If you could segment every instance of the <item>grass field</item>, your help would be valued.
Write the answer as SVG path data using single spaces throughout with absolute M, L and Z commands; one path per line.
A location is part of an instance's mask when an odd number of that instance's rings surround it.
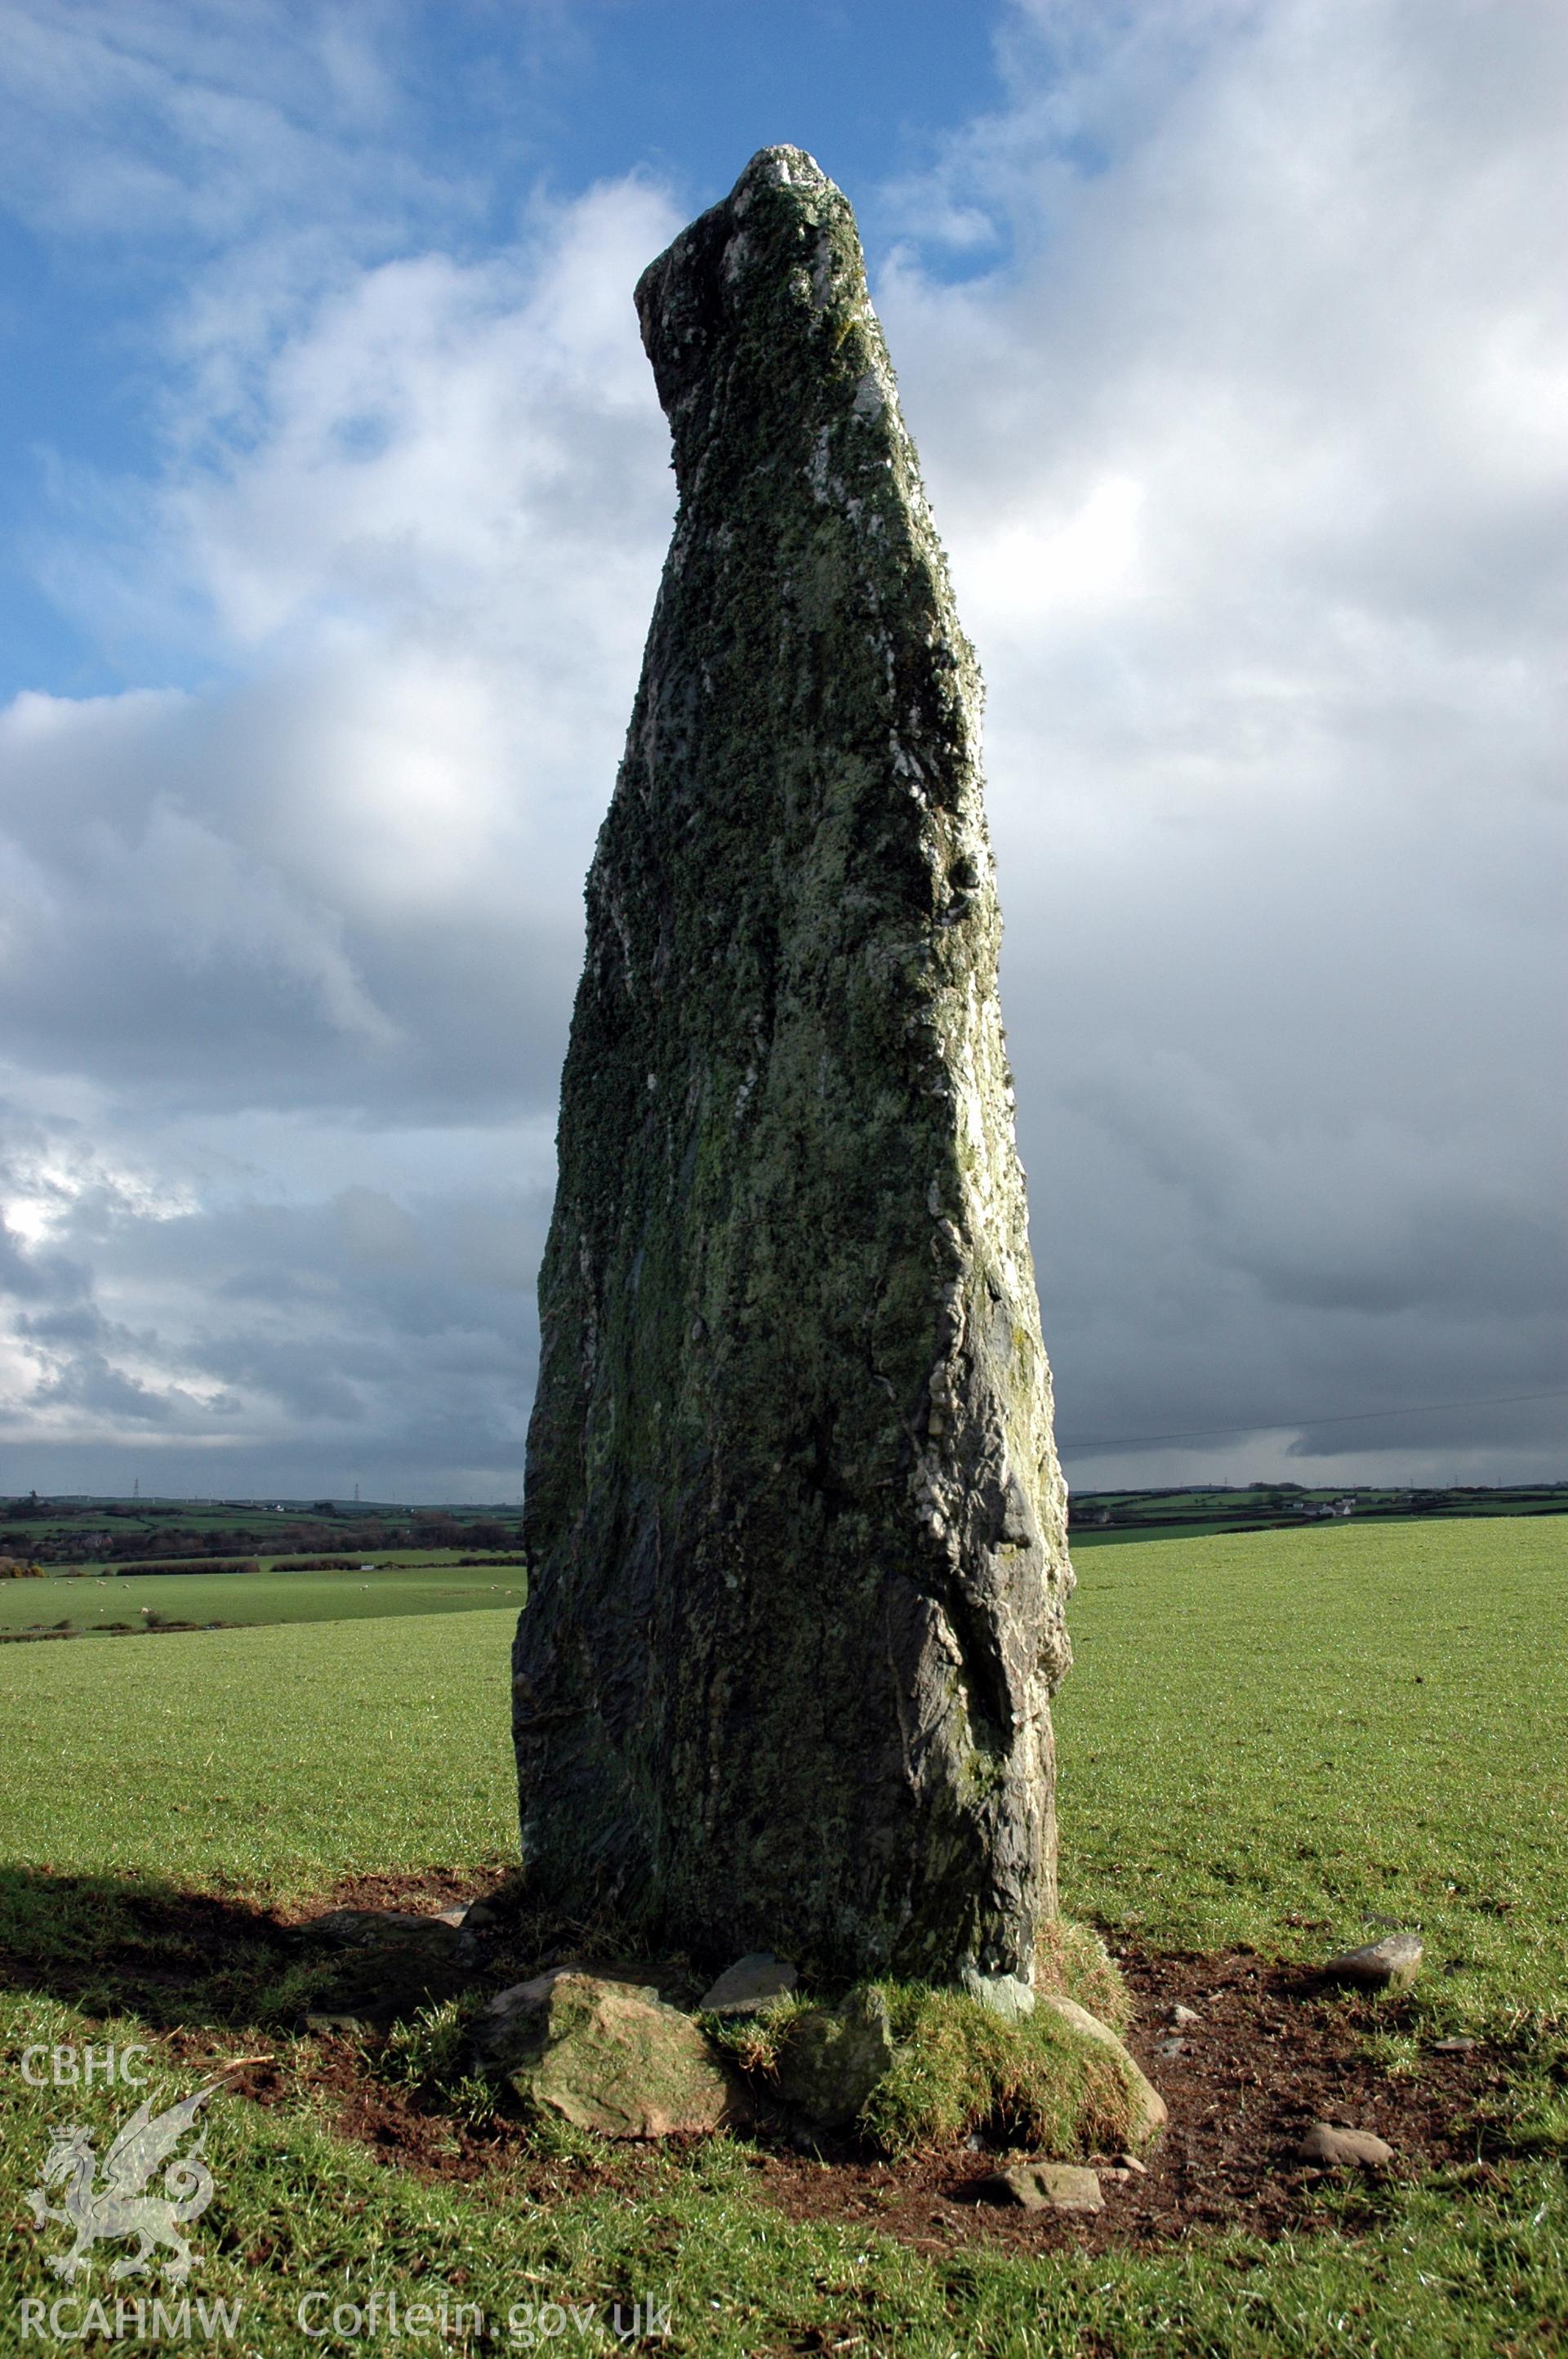
M 1568 1998 L 1568 1520 L 1333 1527 L 1085 1553 L 1070 1618 L 1078 1661 L 1058 1703 L 1064 1896 L 1070 1911 L 1177 1948 L 1247 1942 L 1270 1954 L 1311 1957 L 1380 1918 L 1422 1928 L 1451 2008 L 1563 2010 Z
M 466 2298 L 503 2321 L 510 2308 L 654 2298 L 671 2310 L 666 2351 L 740 2355 L 799 2351 L 1112 2359 L 1167 2354 L 1486 2359 L 1568 2351 L 1568 1524 L 1522 1521 L 1314 1529 L 1086 1551 L 1072 1620 L 1079 1663 L 1059 1703 L 1064 1901 L 1069 1911 L 1166 1949 L 1249 1943 L 1269 1954 L 1314 1958 L 1390 1919 L 1421 1925 L 1429 1946 L 1414 2029 L 1480 2027 L 1511 2043 L 1518 2082 L 1500 2155 L 1478 2176 L 1323 2199 L 1319 2230 L 1262 2247 L 1228 2234 L 1147 2254 L 922 2254 L 861 2228 L 790 2224 L 750 2192 L 743 2145 L 721 2142 L 666 2159 L 628 2202 L 612 2156 L 594 2178 L 563 2168 L 558 2200 L 541 2205 L 505 2176 L 426 2185 L 330 2135 L 303 2065 L 287 2103 L 216 2109 L 209 2146 L 222 2193 L 203 2228 L 204 2291 L 243 2299 L 246 2323 L 233 2346 L 279 2359 L 312 2349 L 492 2349 L 460 2339 L 310 2340 L 293 2321 L 302 2288 L 397 2287 L 406 2300 Z M 0 2047 L 84 2038 L 83 2016 L 50 1991 L 61 1961 L 114 1931 L 124 1895 L 160 1885 L 300 1895 L 362 1868 L 474 1867 L 511 1852 L 515 1818 L 505 1719 L 510 1610 L 169 1636 L 152 1645 L 0 1648 L 0 1856 L 30 1871 L 0 1882 Z M 23 2201 L 62 2100 L 0 2079 L 0 2214 L 16 2222 L 0 2259 L 0 2349 L 21 2295 L 51 2294 Z M 178 2003 L 211 2052 L 309 2051 L 214 1959 Z M 116 2021 L 112 1982 L 92 1999 L 92 2038 L 136 2036 L 177 2002 Z M 103 2125 L 124 2113 L 120 2093 L 73 2093 L 72 2113 Z M 52 1895 L 48 1871 L 106 1878 L 97 1897 Z M 561 2349 L 616 2347 L 578 2333 L 563 2311 Z M 1409 2036 L 1390 2043 L 1390 2069 L 1411 2069 Z M 530 2325 L 509 2347 L 550 2347 Z
M 315 1892 L 346 1873 L 486 1861 L 515 1850 L 515 1792 L 509 1738 L 509 1647 L 515 1613 L 493 1611 L 172 1635 L 133 1647 L 42 1646 L 0 1649 L 0 1701 L 7 1773 L 0 1810 L 0 1858 L 47 1864 L 59 1873 L 147 1871 L 200 1885 L 222 1872 L 234 1887 L 272 1895 Z
M 0 1637 L 67 1625 L 76 1633 L 105 1632 L 116 1625 L 144 1625 L 152 1614 L 168 1622 L 259 1625 L 285 1623 L 326 1623 L 509 1607 L 514 1615 L 525 1597 L 525 1576 L 518 1570 L 457 1565 L 427 1556 L 412 1563 L 378 1559 L 375 1571 L 338 1572 L 278 1570 L 264 1562 L 257 1572 L 95 1576 L 91 1572 L 0 1582 Z

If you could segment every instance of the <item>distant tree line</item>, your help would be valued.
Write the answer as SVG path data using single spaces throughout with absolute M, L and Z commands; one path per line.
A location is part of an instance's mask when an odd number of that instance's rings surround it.
M 1195 1527 L 1210 1531 L 1252 1531 L 1303 1524 L 1341 1514 L 1369 1521 L 1502 1513 L 1534 1514 L 1568 1512 L 1568 1487 L 1561 1484 L 1525 1485 L 1464 1485 L 1407 1489 L 1350 1485 L 1343 1493 L 1310 1492 L 1297 1483 L 1280 1481 L 1243 1486 L 1073 1494 L 1069 1505 L 1069 1530 L 1081 1535 L 1098 1530 L 1160 1531 Z
M 59 1503 L 33 1498 L 10 1501 L 4 1511 L 7 1522 L 46 1526 L 27 1534 L 26 1556 L 38 1564 L 67 1565 L 108 1560 L 219 1558 L 264 1552 L 269 1556 L 348 1552 L 357 1556 L 408 1547 L 462 1550 L 517 1549 L 522 1544 L 520 1521 L 492 1516 L 463 1518 L 443 1510 L 419 1510 L 395 1521 L 384 1516 L 356 1516 L 341 1509 L 326 1521 L 317 1510 L 298 1515 L 257 1512 L 232 1524 L 197 1524 L 191 1519 L 160 1516 L 135 1505 Z M 111 1519 L 135 1528 L 107 1528 Z

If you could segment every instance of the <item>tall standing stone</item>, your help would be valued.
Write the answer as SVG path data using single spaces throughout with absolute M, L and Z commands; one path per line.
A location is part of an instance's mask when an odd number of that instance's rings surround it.
M 606 1903 L 650 1935 L 719 1957 L 766 1946 L 823 1969 L 945 1979 L 1030 1978 L 1037 1928 L 1055 1907 L 1050 1697 L 1070 1658 L 1061 1613 L 1072 1579 L 997 991 L 1000 918 L 981 796 L 979 682 L 900 409 L 848 201 L 805 153 L 772 147 L 643 274 L 635 301 L 674 442 L 680 503 L 620 774 L 588 884 L 588 947 L 563 1081 L 557 1196 L 540 1281 L 542 1367 L 527 1445 L 525 1528 L 533 1578 L 514 1650 L 514 1717 L 525 1860 L 535 1892 L 579 1913 Z

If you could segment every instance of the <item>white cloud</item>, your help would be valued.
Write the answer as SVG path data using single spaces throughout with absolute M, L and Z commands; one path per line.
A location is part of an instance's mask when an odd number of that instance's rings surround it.
M 395 95 L 379 54 L 403 12 L 373 0 L 351 18 L 328 5 L 289 6 L 285 0 L 229 0 L 195 9 L 173 0 L 5 0 L 0 15 L 7 67 L 0 106 L 0 180 L 13 207 L 53 234 L 166 244 L 174 236 L 196 237 L 209 252 L 249 240 L 262 218 L 285 225 L 328 223 L 361 237 L 399 224 L 408 205 L 458 195 L 433 184 L 385 136 L 395 127 Z
M 0 942 L 19 1099 L 38 1110 L 56 1165 L 92 1137 L 161 1176 L 157 1221 L 97 1176 L 52 1200 L 30 1164 L 9 1182 L 19 1300 L 9 1434 L 86 1471 L 156 1444 L 194 1484 L 203 1452 L 294 1467 L 302 1487 L 345 1487 L 353 1471 L 430 1490 L 514 1487 L 532 1372 L 532 1279 L 547 1206 L 554 1092 L 581 931 L 581 882 L 621 742 L 672 506 L 665 432 L 639 344 L 630 286 L 677 223 L 665 199 L 635 179 L 532 212 L 516 244 L 471 261 L 432 251 L 302 275 L 287 236 L 198 277 L 176 321 L 168 466 L 157 482 L 72 487 L 71 520 L 91 538 L 59 549 L 51 578 L 88 623 L 169 649 L 181 674 L 199 647 L 211 685 L 81 701 L 27 693 L 0 713 Z
M 676 223 L 664 200 L 631 181 L 536 213 L 525 245 L 470 266 L 440 257 L 363 268 L 287 323 L 255 380 L 243 435 L 179 437 L 186 457 L 137 504 L 138 540 L 96 556 L 91 594 L 129 611 L 146 579 L 174 584 L 169 613 L 206 602 L 208 644 L 229 677 L 201 692 L 71 701 L 25 694 L 0 719 L 12 890 L 6 917 L 20 1035 L 41 1062 L 70 1063 L 102 1082 L 128 1068 L 181 1098 L 274 1104 L 357 1097 L 380 1119 L 421 1083 L 516 1104 L 547 1086 L 580 937 L 580 884 L 622 736 L 671 507 L 664 431 L 640 350 L 628 288 Z

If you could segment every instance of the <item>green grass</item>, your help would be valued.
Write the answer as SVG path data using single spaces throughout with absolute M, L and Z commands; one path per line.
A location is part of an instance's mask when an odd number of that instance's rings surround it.
M 0 1797 L 0 1859 L 48 1864 L 60 1874 L 146 1871 L 203 1886 L 222 1875 L 236 1887 L 276 1895 L 322 1890 L 341 1875 L 489 1860 L 515 1854 L 515 1786 L 509 1735 L 509 1647 L 515 1614 L 495 1611 L 165 1636 L 138 1643 L 0 1647 L 0 1716 L 6 1767 Z
M 1042 2006 L 1022 2022 L 1004 2022 L 963 1993 L 882 1984 L 898 2048 L 892 2069 L 876 2086 L 860 2117 L 886 2152 L 895 2155 L 990 2126 L 1033 2151 L 1068 2160 L 1086 2152 L 1111 2153 L 1144 2143 L 1121 2066 L 1108 2048 L 1071 2028 L 1052 2010 Z
M 1424 1992 L 1453 2016 L 1500 2021 L 1519 2011 L 1563 2018 L 1568 2007 L 1568 1520 L 1551 1519 L 1357 1527 L 1353 1525 L 1122 1549 L 1086 1560 L 1070 1614 L 1078 1662 L 1058 1701 L 1063 1900 L 1067 1913 L 1163 1946 L 1199 1949 L 1245 1943 L 1277 1956 L 1309 1958 L 1374 1934 L 1376 1919 L 1420 1927 L 1429 1946 Z
M 330 1572 L 276 1570 L 264 1562 L 260 1572 L 95 1576 L 90 1570 L 74 1575 L 0 1581 L 0 1636 L 69 1623 L 75 1632 L 104 1631 L 115 1624 L 142 1625 L 150 1612 L 170 1622 L 256 1625 L 397 1617 L 510 1607 L 514 1616 L 525 1598 L 525 1575 L 518 1569 L 457 1566 L 422 1554 L 416 1564 L 389 1563 L 382 1553 L 375 1571 Z
M 202 2293 L 243 2299 L 240 2349 L 284 2359 L 312 2350 L 468 2350 L 462 2338 L 311 2342 L 293 2321 L 306 2288 L 479 2302 L 503 2332 L 480 2348 L 507 2350 L 506 2312 L 547 2303 L 668 2302 L 667 2351 L 729 2358 L 838 2347 L 869 2359 L 1524 2359 L 1568 2350 L 1568 1940 L 1563 1765 L 1568 1758 L 1568 1525 L 1524 1520 L 1172 1541 L 1088 1556 L 1072 1618 L 1080 1662 L 1059 1704 L 1065 1905 L 1153 1946 L 1251 1944 L 1278 1955 L 1317 1956 L 1381 1916 L 1422 1924 L 1431 1959 L 1414 2007 L 1388 2036 L 1390 2070 L 1419 2069 L 1421 2038 L 1459 2016 L 1512 2041 L 1518 2095 L 1488 2171 L 1325 2195 L 1316 2230 L 1261 2245 L 1228 2234 L 1147 2254 L 914 2252 L 861 2225 L 791 2225 L 752 2195 L 744 2145 L 717 2140 L 641 2170 L 611 2153 L 592 2177 L 563 2159 L 553 2191 L 505 2165 L 471 2180 L 427 2184 L 332 2135 L 330 2103 L 310 2087 L 310 2043 L 280 2034 L 263 1975 L 180 1952 L 184 1985 L 124 1983 L 65 2004 L 63 1963 L 96 1936 L 106 1955 L 156 1880 L 210 1888 L 222 1872 L 256 1889 L 296 1894 L 354 1869 L 472 1864 L 512 1848 L 514 1818 L 505 1734 L 507 1612 L 168 1637 L 149 1646 L 0 1648 L 0 1850 L 12 1858 L 117 1880 L 101 1893 L 53 1893 L 38 1875 L 0 1888 L 0 1940 L 15 1991 L 0 1999 L 0 2057 L 30 2040 L 125 2038 L 183 2018 L 204 2054 L 278 2049 L 287 2087 L 276 2106 L 214 2100 L 208 2144 L 220 2194 L 197 2232 Z M 0 2350 L 22 2294 L 53 2296 L 25 2209 L 51 2120 L 122 2121 L 124 2093 L 34 2092 L 0 2071 Z M 611 2350 L 568 2322 L 536 2348 Z

